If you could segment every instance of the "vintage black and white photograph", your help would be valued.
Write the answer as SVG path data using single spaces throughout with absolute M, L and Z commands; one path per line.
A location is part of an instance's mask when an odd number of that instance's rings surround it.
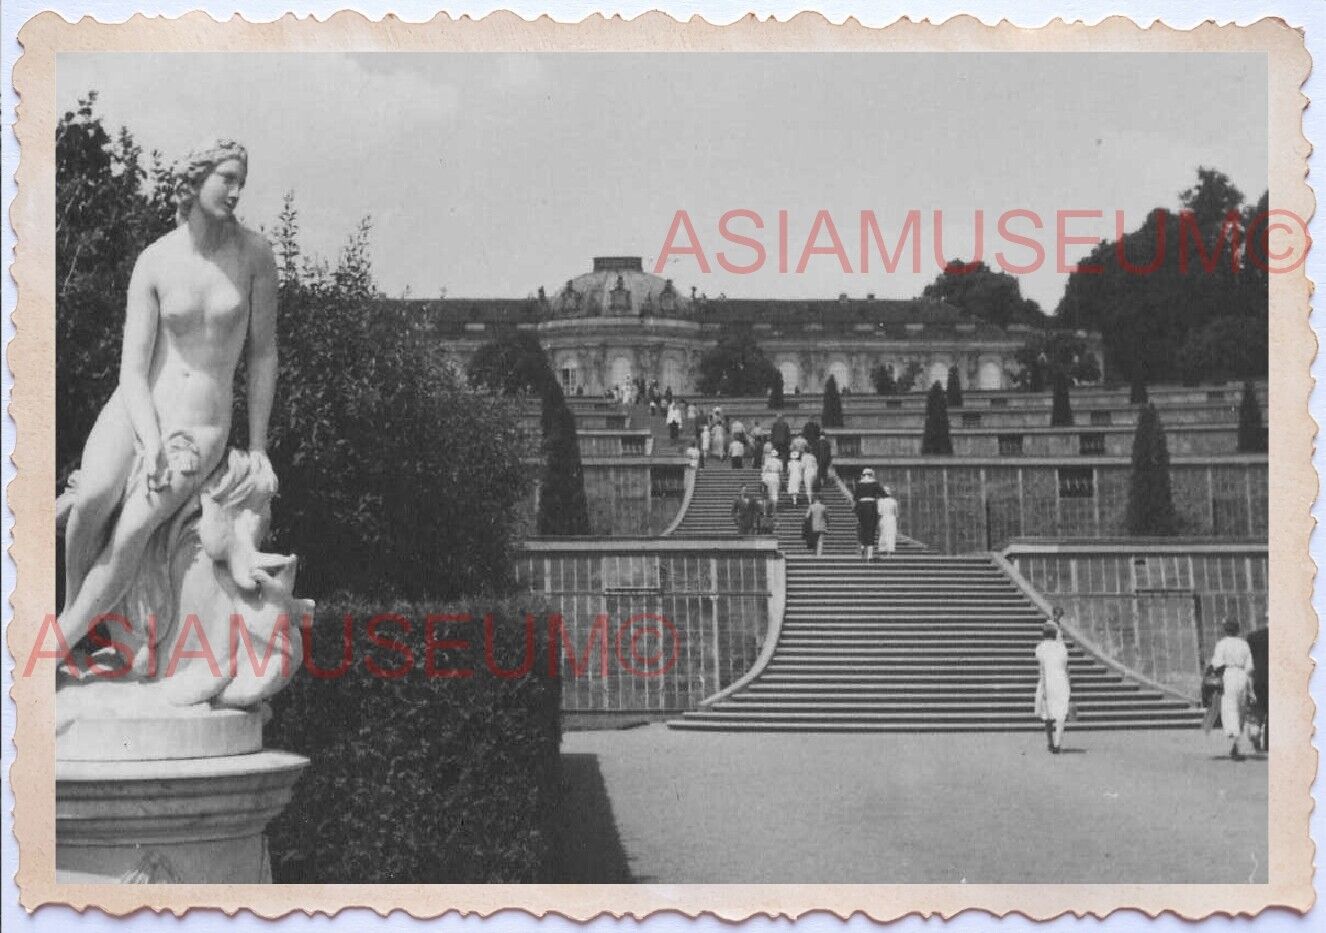
M 1271 516 L 1270 289 L 1277 275 L 1302 275 L 1307 223 L 1272 200 L 1268 55 L 1256 52 L 895 53 L 61 52 L 55 84 L 55 587 L 26 663 L 55 681 L 55 878 L 60 884 L 639 883 L 666 884 L 1267 884 L 1269 776 L 1283 745 L 1272 732 Z

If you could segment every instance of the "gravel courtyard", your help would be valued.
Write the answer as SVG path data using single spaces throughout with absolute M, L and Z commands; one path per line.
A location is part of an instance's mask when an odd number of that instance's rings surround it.
M 1238 764 L 1224 757 L 1228 747 L 1222 736 L 1198 731 L 1068 733 L 1062 756 L 1047 754 L 1041 734 L 731 734 L 670 731 L 662 724 L 624 730 L 569 732 L 563 738 L 563 760 L 569 796 L 562 844 L 563 879 L 568 882 L 766 883 L 1265 882 L 1267 875 L 1267 760 L 1260 755 Z

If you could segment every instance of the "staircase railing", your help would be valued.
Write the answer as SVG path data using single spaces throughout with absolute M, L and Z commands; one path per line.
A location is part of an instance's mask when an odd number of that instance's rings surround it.
M 1196 705 L 1196 698 L 1152 678 L 1118 661 L 1107 653 L 1103 647 L 1084 635 L 1078 627 L 1064 618 L 1059 625 L 1067 637 L 1102 664 L 1129 679 L 1186 703 Z M 1009 577 L 1024 595 L 1049 619 L 1053 617 L 1053 608 L 1049 603 L 1005 556 L 997 552 L 991 552 L 992 559 Z
M 760 652 L 750 669 L 727 687 L 700 701 L 699 708 L 707 708 L 731 695 L 752 682 L 766 669 L 775 652 L 786 612 L 786 589 L 787 585 L 786 562 L 783 553 L 779 550 L 774 552 L 774 557 L 767 562 L 768 584 L 769 589 L 768 612 L 769 619 L 765 639 Z
M 695 464 L 687 464 L 684 485 L 683 499 L 676 515 L 670 524 L 661 532 L 660 536 L 670 536 L 684 519 L 692 500 L 698 471 Z

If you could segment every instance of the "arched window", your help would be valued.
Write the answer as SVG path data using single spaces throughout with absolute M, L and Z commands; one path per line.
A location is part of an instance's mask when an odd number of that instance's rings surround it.
M 689 390 L 686 384 L 684 362 L 674 354 L 666 354 L 662 360 L 662 372 L 660 382 L 664 389 L 671 388 L 674 394 Z
M 946 387 L 950 363 L 946 360 L 938 359 L 931 362 L 930 366 L 927 372 L 928 378 L 924 387 L 927 391 L 934 382 L 938 382 L 942 387 Z
M 783 360 L 778 363 L 778 370 L 783 375 L 784 391 L 788 393 L 793 393 L 798 388 L 800 381 L 800 372 L 798 364 L 792 360 Z
M 1003 388 L 1003 370 L 1000 360 L 987 358 L 981 360 L 978 373 L 978 382 L 981 390 L 995 390 Z
M 850 369 L 845 361 L 835 361 L 829 366 L 828 375 L 834 377 L 839 390 L 846 389 L 853 389 Z
M 610 370 L 610 386 L 617 386 L 629 384 L 633 378 L 633 366 L 632 359 L 626 355 L 618 355 L 613 358 Z

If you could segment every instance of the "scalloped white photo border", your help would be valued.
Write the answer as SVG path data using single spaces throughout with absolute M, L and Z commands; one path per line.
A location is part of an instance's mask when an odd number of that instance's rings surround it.
M 816 10 L 835 23 L 850 15 L 869 27 L 886 25 L 901 16 L 939 21 L 962 12 L 991 24 L 1005 18 L 1020 26 L 1035 27 L 1055 18 L 1093 22 L 1110 15 L 1125 15 L 1144 26 L 1158 18 L 1174 28 L 1188 28 L 1204 21 L 1249 23 L 1270 15 L 1304 29 L 1308 49 L 1315 62 L 1326 61 L 1326 4 L 1315 0 L 1275 3 L 1232 0 L 1141 2 L 1134 0 L 1060 2 L 920 2 L 904 4 L 889 2 L 861 3 L 624 3 L 608 6 L 579 2 L 486 4 L 465 2 L 445 4 L 446 11 L 475 17 L 506 8 L 528 18 L 546 13 L 559 22 L 573 22 L 598 11 L 630 17 L 657 9 L 683 20 L 697 14 L 714 24 L 729 23 L 750 12 L 783 20 L 802 10 Z M 251 21 L 269 20 L 289 11 L 322 19 L 339 9 L 353 8 L 374 19 L 390 12 L 409 22 L 429 19 L 442 6 L 419 3 L 272 3 L 152 2 L 35 3 L 30 0 L 6 1 L 0 21 L 0 52 L 5 78 L 0 104 L 3 123 L 3 238 L 3 334 L 6 347 L 13 336 L 14 283 L 8 272 L 13 257 L 14 233 L 8 221 L 18 152 L 12 126 L 15 102 L 11 73 L 19 52 L 15 35 L 29 17 L 49 8 L 71 19 L 89 14 L 104 22 L 120 21 L 134 12 L 172 16 L 200 8 L 221 19 L 239 10 Z M 122 929 L 125 922 L 92 911 L 78 916 L 66 909 L 47 907 L 30 916 L 18 906 L 13 874 L 19 857 L 12 833 L 13 796 L 7 777 L 13 758 L 14 706 L 8 695 L 12 680 L 11 662 L 6 654 L 0 679 L 1 766 L 6 777 L 0 807 L 0 909 L 7 929 Z M 616 921 L 602 919 L 583 925 L 552 916 L 539 923 L 523 914 L 501 914 L 484 921 L 450 915 L 437 922 L 456 929 L 620 929 Z M 213 912 L 195 912 L 182 921 L 137 916 L 136 923 L 236 930 L 270 929 L 270 922 L 245 914 L 227 918 Z M 1258 918 L 1258 930 L 1319 929 L 1326 914 L 1319 897 L 1317 906 L 1304 917 L 1273 911 Z M 1135 912 L 1120 912 L 1103 921 L 1104 929 L 1190 929 L 1190 925 L 1170 915 L 1151 921 Z M 8 414 L 13 375 L 4 364 L 3 482 L 6 489 L 12 479 L 13 423 Z M 947 922 L 956 929 L 1029 928 L 1034 924 L 1018 916 L 996 921 L 984 913 L 970 912 Z M 693 921 L 665 913 L 643 922 L 647 929 L 731 929 L 710 916 Z M 9 556 L 13 521 L 7 503 L 0 513 L 5 538 L 3 623 L 8 626 L 14 566 Z M 420 923 L 398 913 L 384 920 L 365 910 L 343 912 L 333 923 L 358 929 L 374 921 L 397 928 Z M 1326 107 L 1318 104 L 1305 110 L 1304 133 L 1310 142 L 1326 140 Z M 1319 353 L 1313 364 L 1312 414 L 1319 425 L 1326 413 L 1326 392 L 1319 386 L 1326 367 Z M 1326 675 L 1315 669 L 1311 681 L 1317 737 L 1325 724 Z M 1321 282 L 1326 265 L 1321 249 L 1310 252 L 1306 269 L 1311 280 Z M 1302 90 L 1311 99 L 1326 100 L 1319 71 L 1314 71 Z M 1325 838 L 1326 816 L 1319 804 L 1312 815 L 1312 835 L 1319 845 Z M 1312 218 L 1309 232 L 1318 243 L 1326 243 L 1326 224 L 1319 209 Z M 838 929 L 845 923 L 823 915 L 802 921 L 806 928 Z M 1326 552 L 1322 531 L 1314 529 L 1310 553 L 1319 567 Z M 1326 606 L 1326 584 L 1314 587 L 1313 604 L 1320 619 Z M 918 929 L 922 922 L 911 916 L 891 925 L 899 929 Z M 1325 330 L 1314 304 L 1312 324 L 1320 343 Z M 314 922 L 302 916 L 278 922 L 291 929 Z M 1320 476 L 1326 453 L 1314 447 L 1314 464 Z M 745 925 L 751 929 L 775 928 L 771 921 L 756 919 Z M 875 926 L 859 916 L 845 924 L 849 929 Z M 1319 524 L 1326 513 L 1319 496 L 1312 513 Z M 1320 804 L 1323 782 L 1319 768 L 1313 794 Z M 1052 929 L 1067 929 L 1074 919 L 1051 921 Z M 1311 170 L 1320 157 L 1310 157 L 1308 183 L 1318 188 Z M 1313 650 L 1314 662 L 1326 657 L 1319 640 Z M 1315 883 L 1319 894 L 1323 887 L 1319 872 Z M 1206 926 L 1226 923 L 1219 917 Z

